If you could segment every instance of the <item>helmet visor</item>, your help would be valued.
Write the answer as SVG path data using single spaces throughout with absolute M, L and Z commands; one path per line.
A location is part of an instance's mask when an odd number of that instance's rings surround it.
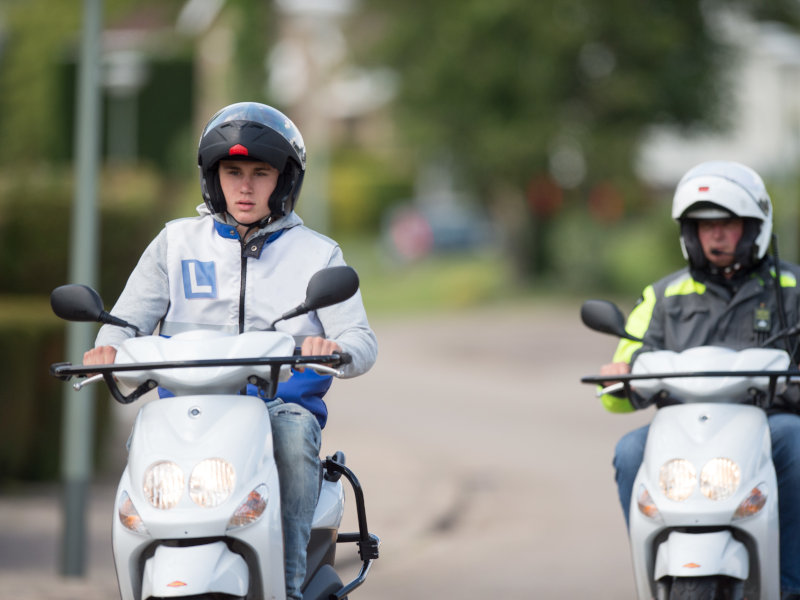
M 253 102 L 241 102 L 224 108 L 211 118 L 203 131 L 201 138 L 214 129 L 227 122 L 240 121 L 252 121 L 266 126 L 286 139 L 295 150 L 301 162 L 301 167 L 305 167 L 305 146 L 300 132 L 290 119 L 278 111 L 265 105 Z

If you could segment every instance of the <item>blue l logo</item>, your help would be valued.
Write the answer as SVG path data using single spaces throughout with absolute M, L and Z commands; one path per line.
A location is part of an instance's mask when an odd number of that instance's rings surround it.
M 182 270 L 185 298 L 189 299 L 204 298 L 217 298 L 217 287 L 214 261 L 204 262 L 196 260 L 182 260 Z

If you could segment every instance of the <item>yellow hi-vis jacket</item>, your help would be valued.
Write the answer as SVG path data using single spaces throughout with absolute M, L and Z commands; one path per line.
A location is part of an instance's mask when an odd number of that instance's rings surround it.
M 776 296 L 776 272 L 772 260 L 767 259 L 753 271 L 733 281 L 724 282 L 684 268 L 646 287 L 626 322 L 626 331 L 644 342 L 636 342 L 624 339 L 620 341 L 612 360 L 632 364 L 640 353 L 653 350 L 666 350 L 679 351 L 702 345 L 714 345 L 738 349 L 758 347 L 768 338 L 782 329 Z M 780 261 L 780 280 L 787 326 L 800 325 L 800 266 Z M 604 407 L 611 412 L 628 412 L 634 410 L 628 398 L 606 394 L 601 397 Z M 769 347 L 786 349 L 784 340 L 776 340 Z M 797 345 L 796 340 L 790 338 L 793 348 Z M 794 363 L 798 363 L 798 355 L 795 350 Z

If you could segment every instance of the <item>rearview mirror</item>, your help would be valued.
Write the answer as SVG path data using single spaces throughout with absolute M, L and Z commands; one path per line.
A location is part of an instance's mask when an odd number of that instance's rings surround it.
M 141 333 L 137 327 L 123 320 L 113 316 L 104 310 L 103 301 L 97 292 L 91 287 L 81 284 L 69 284 L 60 286 L 52 291 L 50 298 L 52 311 L 59 317 L 65 320 L 80 322 L 97 322 L 132 328 L 136 333 Z
M 586 300 L 581 307 L 581 318 L 583 323 L 588 327 L 598 332 L 611 334 L 621 338 L 628 339 L 634 341 L 642 341 L 641 339 L 627 333 L 625 329 L 625 320 L 624 316 L 617 306 L 610 302 L 602 300 Z
M 53 290 L 50 296 L 51 308 L 56 315 L 64 320 L 84 322 L 101 322 L 101 315 L 105 312 L 102 300 L 97 292 L 89 286 L 78 284 L 62 285 Z
M 317 272 L 311 277 L 307 286 L 305 301 L 273 322 L 272 327 L 279 321 L 291 318 L 341 302 L 353 296 L 359 288 L 359 279 L 355 270 L 348 266 L 337 266 L 323 269 Z
M 359 287 L 359 279 L 355 270 L 348 266 L 340 266 L 323 269 L 319 271 L 312 276 L 308 283 L 304 305 L 309 310 L 315 310 L 336 304 L 349 298 L 355 294 Z

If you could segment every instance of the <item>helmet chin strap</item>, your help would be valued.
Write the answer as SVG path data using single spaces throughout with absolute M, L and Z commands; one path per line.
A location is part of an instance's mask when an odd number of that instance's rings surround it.
M 270 214 L 263 218 L 253 222 L 249 223 L 244 223 L 239 221 L 228 212 L 226 210 L 226 219 L 230 219 L 232 221 L 238 226 L 247 227 L 246 234 L 250 232 L 251 230 L 260 228 L 265 226 L 271 223 L 274 219 L 274 215 Z

